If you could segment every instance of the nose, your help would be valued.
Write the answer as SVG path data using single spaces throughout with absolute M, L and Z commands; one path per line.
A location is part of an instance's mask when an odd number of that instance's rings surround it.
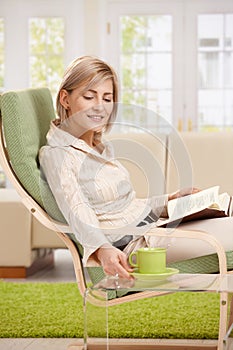
M 95 111 L 103 111 L 104 109 L 104 104 L 101 98 L 101 100 L 98 99 L 94 105 L 93 108 Z

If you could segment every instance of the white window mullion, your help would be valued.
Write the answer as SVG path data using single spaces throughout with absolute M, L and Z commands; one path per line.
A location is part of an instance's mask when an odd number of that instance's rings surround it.
M 60 17 L 63 14 L 63 16 L 65 19 L 65 49 L 64 58 L 65 66 L 67 66 L 71 61 L 79 56 L 84 54 L 85 41 L 84 18 L 84 4 L 85 0 L 69 0 L 69 10 L 67 10 L 67 6 L 68 0 L 63 0 L 62 14 L 60 13 Z M 93 34 L 93 39 L 95 36 Z
M 5 17 L 5 53 L 4 57 L 5 74 L 4 84 L 6 90 L 13 89 L 19 89 L 24 87 L 28 87 L 29 81 L 29 73 L 28 66 L 29 62 L 28 51 L 28 26 L 27 17 L 21 15 L 20 22 L 18 19 L 18 12 L 16 8 L 12 12 Z
M 120 62 L 120 16 L 122 12 L 121 12 L 119 7 L 114 4 L 108 4 L 107 12 L 107 16 L 108 20 L 106 24 L 106 43 L 104 51 L 105 51 L 105 55 L 109 63 L 119 72 Z
M 190 8 L 187 3 L 184 9 L 184 57 L 183 61 L 184 79 L 184 116 L 185 130 L 195 130 L 198 123 L 197 118 L 198 118 L 197 107 L 197 99 L 198 77 L 197 54 L 197 19 L 195 11 L 194 12 L 191 6 Z
M 184 96 L 185 92 L 184 81 L 185 76 L 184 71 L 184 66 L 183 61 L 184 63 L 185 50 L 184 39 L 185 41 L 184 32 L 184 24 L 183 7 L 181 3 L 179 5 L 177 4 L 176 10 L 173 16 L 173 126 L 179 129 L 179 130 L 183 130 L 185 125 L 185 121 Z

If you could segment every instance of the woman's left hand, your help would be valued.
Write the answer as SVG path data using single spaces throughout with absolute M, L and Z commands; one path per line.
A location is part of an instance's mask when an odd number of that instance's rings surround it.
M 192 187 L 190 188 L 185 188 L 172 193 L 168 195 L 168 200 L 176 199 L 177 198 L 192 194 L 196 193 L 201 191 L 201 190 L 197 188 L 192 188 Z

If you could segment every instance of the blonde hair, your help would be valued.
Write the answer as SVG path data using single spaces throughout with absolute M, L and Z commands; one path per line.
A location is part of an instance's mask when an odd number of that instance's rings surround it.
M 113 109 L 105 129 L 107 132 L 110 128 L 112 123 L 115 119 L 117 111 L 118 93 L 118 81 L 117 76 L 115 72 L 112 67 L 103 61 L 95 57 L 91 56 L 82 56 L 74 60 L 67 68 L 65 72 L 61 83 L 59 89 L 57 96 L 56 103 L 57 113 L 59 117 L 61 122 L 68 118 L 67 110 L 64 108 L 60 102 L 60 94 L 61 90 L 65 90 L 69 93 L 76 88 L 80 88 L 80 91 L 83 92 L 90 89 L 95 85 L 99 83 L 108 79 L 111 79 L 113 84 L 113 100 L 114 104 Z

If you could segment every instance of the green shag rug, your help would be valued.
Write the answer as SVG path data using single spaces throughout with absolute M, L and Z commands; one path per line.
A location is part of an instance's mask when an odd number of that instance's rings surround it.
M 161 338 L 192 339 L 217 339 L 218 335 L 219 309 L 219 295 L 215 293 L 206 293 L 180 292 L 174 294 L 131 302 L 109 308 L 109 330 L 111 338 Z M 16 283 L 0 281 L 0 338 L 9 338 L 42 337 L 46 338 L 55 337 L 83 338 L 83 302 L 75 283 Z M 89 318 L 89 337 L 105 337 L 103 322 L 105 309 L 90 305 L 88 309 Z

